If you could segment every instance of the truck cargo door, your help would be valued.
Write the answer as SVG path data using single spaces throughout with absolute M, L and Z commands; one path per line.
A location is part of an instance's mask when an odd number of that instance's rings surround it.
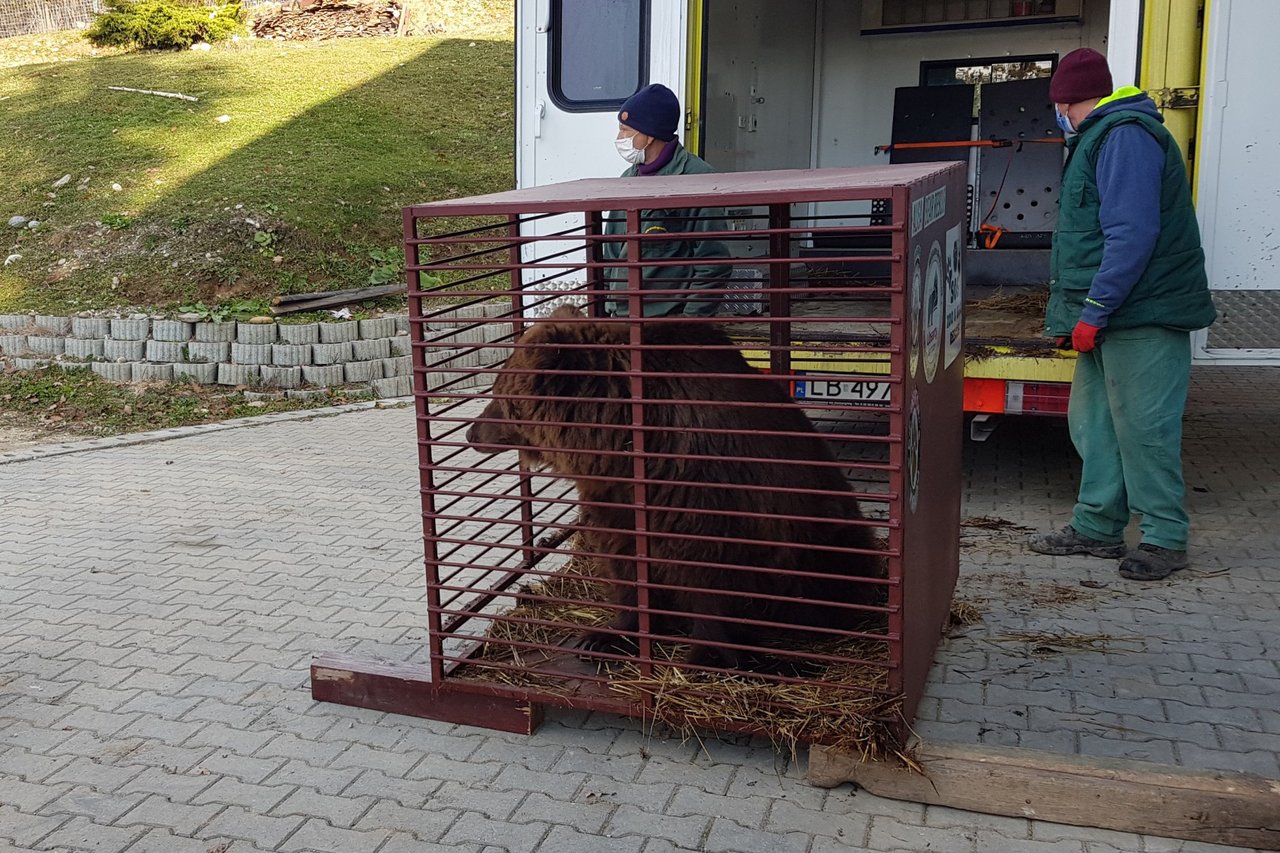
M 1246 363 L 1280 363 L 1280 198 L 1274 178 L 1280 158 L 1280 113 L 1274 108 L 1277 59 L 1274 34 L 1280 31 L 1280 3 L 1245 0 L 1215 0 L 1209 3 L 1196 176 L 1197 204 L 1207 256 L 1208 273 L 1220 319 L 1206 332 L 1197 336 L 1197 358 Z

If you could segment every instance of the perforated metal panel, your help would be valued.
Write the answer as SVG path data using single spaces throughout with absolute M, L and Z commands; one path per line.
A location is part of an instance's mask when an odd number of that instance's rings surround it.
M 980 220 L 1003 229 L 1014 239 L 1031 234 L 1046 242 L 1055 227 L 1063 161 L 1062 134 L 1057 126 L 1048 92 L 1048 77 L 982 85 L 979 127 L 979 139 L 1011 140 L 1014 145 L 980 150 L 977 207 Z M 1032 141 L 1052 139 L 1054 143 Z

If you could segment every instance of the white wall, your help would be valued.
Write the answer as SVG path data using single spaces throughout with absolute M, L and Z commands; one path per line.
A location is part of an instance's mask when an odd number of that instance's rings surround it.
M 861 0 L 825 0 L 821 30 L 822 39 L 814 167 L 839 167 L 888 163 L 885 155 L 874 156 L 874 146 L 890 142 L 894 96 L 896 87 L 919 85 L 919 69 L 921 61 L 1049 53 L 1063 54 L 1086 45 L 1105 53 L 1109 23 L 1109 0 L 1086 0 L 1084 24 L 1041 25 L 868 36 L 860 36 Z

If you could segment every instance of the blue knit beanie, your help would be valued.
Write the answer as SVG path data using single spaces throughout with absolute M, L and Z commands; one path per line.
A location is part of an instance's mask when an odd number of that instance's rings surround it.
M 652 84 L 635 93 L 623 103 L 618 115 L 619 122 L 640 132 L 665 142 L 675 138 L 681 115 L 680 104 L 675 94 L 663 84 Z

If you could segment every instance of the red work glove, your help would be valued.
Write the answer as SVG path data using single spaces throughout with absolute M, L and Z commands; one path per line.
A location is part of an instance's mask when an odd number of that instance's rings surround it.
M 1074 328 L 1071 339 L 1073 348 L 1078 352 L 1090 352 L 1095 348 L 1101 328 L 1079 321 Z

